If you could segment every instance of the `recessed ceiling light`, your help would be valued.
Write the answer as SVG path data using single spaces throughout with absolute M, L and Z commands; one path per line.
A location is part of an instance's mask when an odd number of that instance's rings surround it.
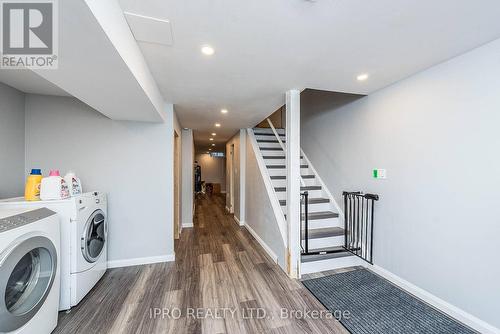
M 369 78 L 369 74 L 365 73 L 358 75 L 357 78 L 358 81 L 364 81 L 368 79 Z
M 210 147 L 209 151 L 213 150 L 211 149 Z
M 215 146 L 215 143 L 213 143 L 212 146 Z
M 219 123 L 215 123 L 215 127 L 219 127 L 222 125 Z
M 205 45 L 201 47 L 201 51 L 204 55 L 208 55 L 209 56 L 214 54 L 215 52 L 214 48 L 208 45 Z
M 216 136 L 216 133 L 213 133 L 210 135 L 215 136 Z
M 228 110 L 226 109 L 221 109 L 221 113 L 224 114 L 228 113 Z
M 209 138 L 210 142 L 211 141 L 215 140 L 213 138 Z

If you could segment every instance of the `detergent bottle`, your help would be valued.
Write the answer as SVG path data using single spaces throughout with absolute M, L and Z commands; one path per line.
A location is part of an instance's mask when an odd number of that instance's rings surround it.
M 64 199 L 70 197 L 69 190 L 67 185 L 65 181 L 60 175 L 59 170 L 51 170 L 49 176 L 42 179 L 41 183 L 40 194 L 40 198 L 43 200 L 57 200 Z
M 30 174 L 27 178 L 26 184 L 25 187 L 25 200 L 30 201 L 36 201 L 40 200 L 40 187 L 42 179 L 41 169 L 32 169 Z
M 80 179 L 79 179 L 73 171 L 68 171 L 64 178 L 65 181 L 68 186 L 69 190 L 70 196 L 75 196 L 81 194 L 82 194 L 82 187 Z

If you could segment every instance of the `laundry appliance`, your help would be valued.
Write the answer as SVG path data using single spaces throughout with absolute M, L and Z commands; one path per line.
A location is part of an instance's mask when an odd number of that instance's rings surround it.
M 48 334 L 52 332 L 57 325 L 60 288 L 60 223 L 56 213 L 46 208 L 36 209 L 32 207 L 21 208 L 11 209 L 0 208 L 0 333 L 17 334 L 31 334 L 35 333 Z
M 0 201 L 0 208 L 33 207 L 45 207 L 56 212 L 59 216 L 61 227 L 61 289 L 59 310 L 67 310 L 79 303 L 103 276 L 107 268 L 107 199 L 106 194 L 98 192 L 90 192 L 66 199 L 31 202 L 26 201 L 22 198 L 14 198 Z

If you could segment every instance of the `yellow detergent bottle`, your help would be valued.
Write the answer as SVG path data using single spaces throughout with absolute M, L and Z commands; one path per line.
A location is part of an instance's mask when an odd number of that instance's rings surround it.
M 42 177 L 41 170 L 39 169 L 32 169 L 30 175 L 28 176 L 25 188 L 25 200 L 30 201 L 36 201 L 40 200 L 40 188 Z

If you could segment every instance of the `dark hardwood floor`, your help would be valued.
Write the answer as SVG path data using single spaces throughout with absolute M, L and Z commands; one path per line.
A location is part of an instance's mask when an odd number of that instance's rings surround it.
M 231 216 L 224 212 L 224 198 L 219 196 L 197 198 L 194 228 L 184 229 L 175 246 L 176 262 L 114 269 L 109 270 L 103 278 L 84 300 L 69 313 L 61 312 L 55 333 L 231 333 L 348 333 L 335 319 L 324 314 L 319 320 L 309 316 L 282 317 L 292 310 L 326 310 L 299 281 L 290 279 L 281 269 L 268 258 L 260 246 L 247 231 L 236 224 Z

